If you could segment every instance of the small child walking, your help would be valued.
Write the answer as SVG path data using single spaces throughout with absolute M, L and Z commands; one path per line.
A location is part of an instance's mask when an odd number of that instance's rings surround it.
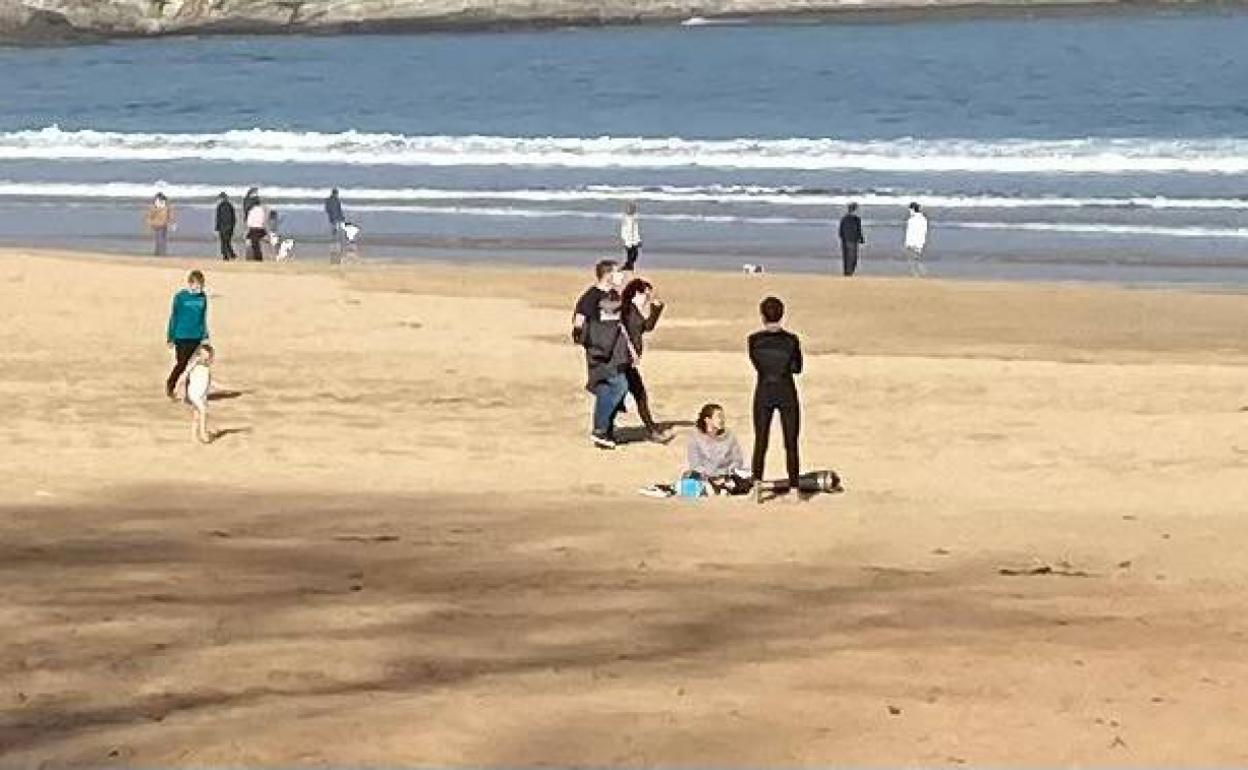
M 211 345 L 203 344 L 196 350 L 178 385 L 184 399 L 192 408 L 192 440 L 206 444 L 211 442 L 213 437 L 208 428 L 208 399 L 212 383 L 211 367 L 214 359 L 214 351 Z

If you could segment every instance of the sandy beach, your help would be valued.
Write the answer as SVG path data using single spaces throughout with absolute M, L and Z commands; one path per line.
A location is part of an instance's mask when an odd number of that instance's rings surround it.
M 689 422 L 704 401 L 719 401 L 748 452 L 752 374 L 743 348 L 762 295 L 782 295 L 805 347 L 803 453 L 805 467 L 838 470 L 848 492 L 805 501 L 650 500 L 635 490 L 680 472 L 687 426 L 670 446 L 636 442 L 606 453 L 588 447 L 582 352 L 567 339 L 570 309 L 590 270 L 409 265 L 257 265 L 6 251 L 0 259 L 0 549 L 0 766 L 675 766 L 1246 765 L 1248 584 L 1248 295 L 1098 287 L 663 271 L 649 275 L 670 307 L 648 343 L 644 369 L 659 418 Z M 226 433 L 208 447 L 191 444 L 185 408 L 164 398 L 168 301 L 193 266 L 206 270 L 219 381 L 240 395 L 213 402 L 213 423 Z M 782 471 L 777 431 L 768 472 Z

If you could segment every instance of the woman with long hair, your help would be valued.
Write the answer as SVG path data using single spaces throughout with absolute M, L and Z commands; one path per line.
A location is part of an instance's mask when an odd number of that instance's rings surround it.
M 652 284 L 642 278 L 635 278 L 626 284 L 621 295 L 621 323 L 629 345 L 631 362 L 623 370 L 628 383 L 629 392 L 632 396 L 640 416 L 648 432 L 648 439 L 659 443 L 668 443 L 673 437 L 671 433 L 662 430 L 654 420 L 650 408 L 647 391 L 639 369 L 643 348 L 643 336 L 654 329 L 665 306 L 655 295 Z

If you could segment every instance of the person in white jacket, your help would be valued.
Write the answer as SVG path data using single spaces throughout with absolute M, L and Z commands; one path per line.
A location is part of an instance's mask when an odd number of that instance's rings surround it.
M 625 252 L 625 260 L 622 270 L 627 271 L 633 271 L 638 258 L 641 245 L 641 233 L 638 215 L 638 208 L 636 203 L 631 201 L 626 204 L 624 213 L 621 222 L 620 234 Z
M 922 255 L 927 242 L 928 230 L 928 219 L 921 211 L 920 203 L 914 202 L 909 206 L 910 212 L 909 217 L 906 223 L 904 241 L 904 250 L 912 276 L 926 276 L 926 270 L 922 262 Z
M 246 238 L 250 245 L 248 259 L 254 261 L 263 261 L 262 243 L 267 236 L 269 223 L 268 216 L 268 209 L 262 204 L 257 196 L 245 215 Z

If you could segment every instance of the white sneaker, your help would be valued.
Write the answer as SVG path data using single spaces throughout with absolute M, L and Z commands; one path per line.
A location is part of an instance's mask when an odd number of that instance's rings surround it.
M 606 437 L 595 434 L 590 434 L 591 442 L 598 448 L 606 450 L 614 450 L 617 446 L 616 442 Z

